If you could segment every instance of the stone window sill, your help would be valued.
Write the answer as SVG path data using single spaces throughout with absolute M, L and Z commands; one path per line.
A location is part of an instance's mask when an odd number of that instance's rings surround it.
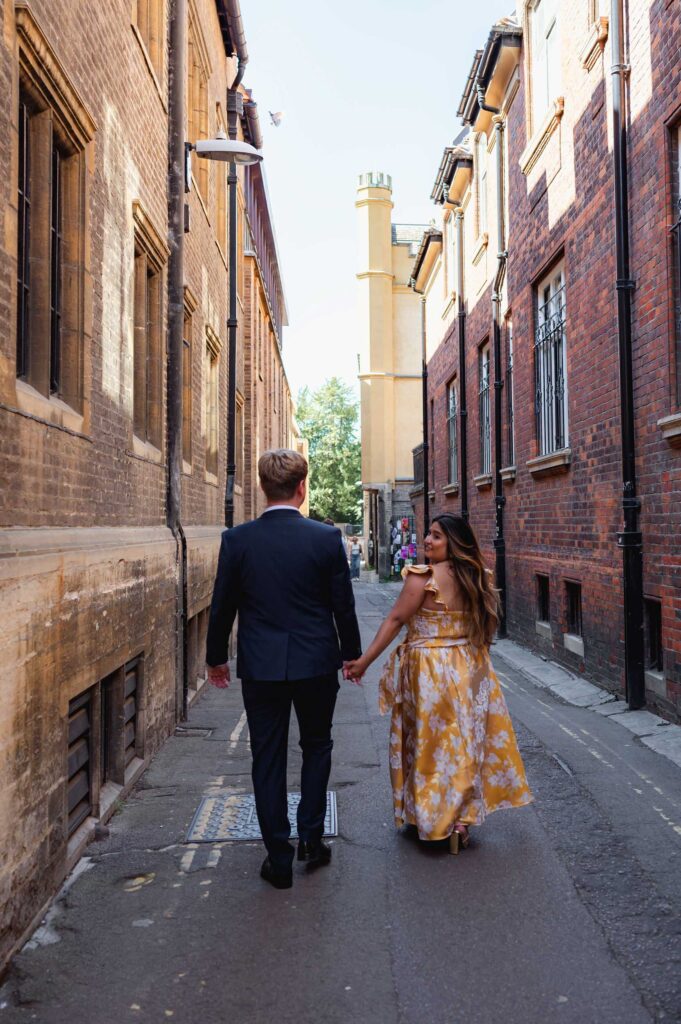
M 529 142 L 519 159 L 519 164 L 522 174 L 527 176 L 536 164 L 544 151 L 552 135 L 558 128 L 564 112 L 564 97 L 558 97 L 553 103 L 542 123 Z
M 583 658 L 584 656 L 584 646 L 583 637 L 567 633 L 563 633 L 563 644 L 565 649 Z
M 666 680 L 663 673 L 650 670 L 646 670 L 644 674 L 645 682 L 645 688 L 655 693 L 658 697 L 666 698 L 667 694 Z
M 491 472 L 486 474 L 482 474 L 474 477 L 474 483 L 478 490 L 483 490 L 491 487 L 492 481 L 492 476 Z
M 559 451 L 537 457 L 526 462 L 526 466 L 534 477 L 539 477 L 551 475 L 555 475 L 567 472 L 570 466 L 572 453 L 570 448 L 566 448 Z
M 428 493 L 428 497 L 430 501 L 434 501 L 435 499 L 436 494 L 435 490 L 429 490 Z
M 24 381 L 17 378 L 16 387 L 17 411 L 46 424 L 56 427 L 86 439 L 91 440 L 84 431 L 84 416 L 55 396 L 46 396 Z
M 455 496 L 459 494 L 459 482 L 454 482 L 447 485 L 442 488 L 443 494 L 450 496 Z
M 135 457 L 154 464 L 160 465 L 163 459 L 162 452 L 154 445 L 141 439 L 133 434 L 133 442 L 132 451 L 127 452 Z
M 472 255 L 472 264 L 477 266 L 488 246 L 489 237 L 487 232 L 482 232 L 479 237 L 475 245 Z
M 675 414 L 665 417 L 657 421 L 657 425 L 661 430 L 664 438 L 673 446 L 681 446 L 681 413 L 675 413 Z
M 516 466 L 514 465 L 513 465 L 502 468 L 500 472 L 501 477 L 504 482 L 513 482 L 516 477 Z
M 218 476 L 206 470 L 205 473 L 205 479 L 206 483 L 216 487 L 218 486 Z
M 419 485 L 408 491 L 410 499 L 417 497 L 423 494 L 424 490 L 424 485 Z
M 535 623 L 535 631 L 537 635 L 545 639 L 550 640 L 552 639 L 551 623 L 539 620 L 538 619 Z
M 183 475 L 187 476 L 191 476 L 193 472 L 192 464 L 183 459 L 182 467 L 182 471 Z
M 582 66 L 588 71 L 592 69 L 603 52 L 609 33 L 609 18 L 606 16 L 600 16 L 593 24 L 586 41 L 579 55 Z

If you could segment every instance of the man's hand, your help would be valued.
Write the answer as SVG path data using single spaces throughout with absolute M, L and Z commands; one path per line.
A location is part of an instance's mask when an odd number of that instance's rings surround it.
M 356 659 L 351 661 L 344 661 L 342 670 L 343 674 L 343 678 L 347 681 L 351 681 L 355 683 L 355 685 L 361 686 L 362 682 L 363 672 L 359 673 L 357 672 L 356 667 L 360 659 Z
M 208 682 L 217 688 L 221 689 L 228 688 L 230 681 L 230 671 L 228 663 L 223 665 L 213 666 L 207 665 Z

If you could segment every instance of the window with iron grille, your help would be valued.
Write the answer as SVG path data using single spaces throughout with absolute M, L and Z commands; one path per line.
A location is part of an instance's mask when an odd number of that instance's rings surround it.
M 663 658 L 662 615 L 662 606 L 660 600 L 650 599 L 645 599 L 645 668 L 650 671 L 657 672 L 663 672 L 664 665 Z
M 515 464 L 514 430 L 514 406 L 513 383 L 513 336 L 512 321 L 509 316 L 506 321 L 506 329 L 505 333 L 506 349 L 505 387 L 506 395 L 506 465 L 511 466 Z
M 72 835 L 80 825 L 92 812 L 92 772 L 91 751 L 92 729 L 92 692 L 89 690 L 70 701 L 68 712 L 68 780 L 67 791 L 68 835 Z
M 573 581 L 565 581 L 566 603 L 566 618 L 567 632 L 572 635 L 582 637 L 582 611 L 581 584 Z
M 677 124 L 672 131 L 671 147 L 672 163 L 672 190 L 671 194 L 672 214 L 673 299 L 674 307 L 675 341 L 676 398 L 677 404 L 681 407 L 681 124 Z
M 535 361 L 535 406 L 538 455 L 550 454 L 566 447 L 568 435 L 567 410 L 566 353 L 566 309 L 564 268 L 560 266 L 552 271 L 536 288 L 536 324 L 534 349 Z
M 136 658 L 124 666 L 123 717 L 123 733 L 124 763 L 126 770 L 130 762 L 138 755 L 138 711 L 139 675 L 141 668 L 141 658 Z
M 537 584 L 537 619 L 541 622 L 550 622 L 550 598 L 549 577 L 544 574 L 537 574 L 536 578 Z
M 121 781 L 117 771 L 116 746 L 117 727 L 116 700 L 116 687 L 118 679 L 118 672 L 114 672 L 100 682 L 100 781 L 102 786 L 109 781 L 116 782 Z
M 447 425 L 448 447 L 448 483 L 458 483 L 458 412 L 457 384 L 456 379 L 447 386 Z
M 480 451 L 480 474 L 491 474 L 491 431 L 490 408 L 490 349 L 488 343 L 479 350 L 479 429 Z

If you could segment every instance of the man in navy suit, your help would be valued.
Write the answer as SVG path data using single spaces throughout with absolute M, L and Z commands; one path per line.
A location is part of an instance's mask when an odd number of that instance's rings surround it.
M 298 720 L 302 753 L 301 798 L 297 813 L 299 859 L 314 867 L 330 863 L 331 847 L 322 840 L 332 748 L 331 730 L 341 665 L 361 655 L 361 644 L 347 559 L 339 529 L 304 518 L 299 510 L 306 496 L 307 462 L 299 453 L 283 449 L 263 453 L 257 466 L 268 507 L 258 519 L 223 532 L 207 637 L 208 679 L 220 689 L 230 682 L 227 660 L 229 634 L 238 613 L 237 673 L 241 680 L 253 756 L 252 777 L 258 818 L 267 853 L 260 875 L 277 888 L 291 887 L 294 850 L 290 842 L 286 782 L 288 729 L 292 704 Z

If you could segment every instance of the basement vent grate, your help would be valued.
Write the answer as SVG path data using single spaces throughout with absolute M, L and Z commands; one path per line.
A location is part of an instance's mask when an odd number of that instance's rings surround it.
M 255 809 L 254 795 L 250 794 L 203 797 L 187 834 L 186 842 L 252 841 L 262 839 Z M 324 831 L 325 836 L 337 836 L 337 808 L 335 792 L 328 792 Z M 291 823 L 291 837 L 297 839 L 296 812 L 300 797 L 300 793 L 288 793 L 288 816 Z

